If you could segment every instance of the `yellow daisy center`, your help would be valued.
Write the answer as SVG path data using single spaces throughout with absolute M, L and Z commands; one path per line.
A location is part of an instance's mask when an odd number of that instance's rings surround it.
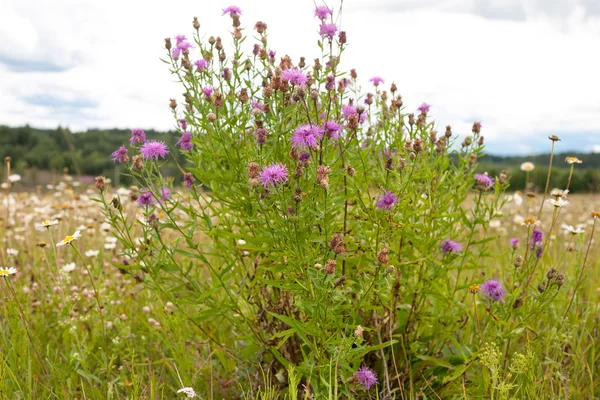
M 70 235 L 66 237 L 65 238 L 63 241 L 65 243 L 66 243 L 70 242 L 74 240 L 74 236 Z
M 8 269 L 0 269 L 0 276 L 5 276 L 9 275 L 9 273 Z

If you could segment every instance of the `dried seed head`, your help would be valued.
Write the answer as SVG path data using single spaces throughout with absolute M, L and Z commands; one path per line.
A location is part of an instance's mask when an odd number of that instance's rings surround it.
M 335 260 L 329 259 L 331 260 L 328 260 L 324 269 L 327 274 L 334 274 L 337 263 Z
M 519 255 L 515 260 L 514 263 L 515 268 L 519 268 L 522 265 L 523 261 L 523 257 Z
M 450 138 L 452 135 L 451 127 L 452 126 L 448 125 L 447 124 L 445 132 L 445 136 L 446 138 Z
M 166 38 L 164 39 L 165 41 L 165 46 L 166 50 L 171 50 L 172 47 L 171 40 L 170 38 Z
M 560 141 L 559 137 L 555 135 L 552 135 L 548 137 L 551 141 L 555 142 L 556 141 Z
M 387 264 L 389 261 L 389 256 L 388 258 L 389 252 L 390 251 L 386 248 L 383 248 L 378 252 L 377 259 L 380 264 Z
M 257 178 L 259 174 L 260 169 L 259 165 L 255 162 L 250 162 L 248 165 L 248 177 L 251 178 Z
M 355 69 L 351 69 L 350 71 L 350 75 L 352 79 L 357 79 L 357 73 Z
M 255 29 L 259 34 L 263 34 L 266 30 L 267 28 L 267 24 L 261 21 L 257 21 L 255 25 Z
M 97 176 L 95 179 L 95 185 L 97 189 L 101 192 L 105 190 L 106 186 L 106 178 L 103 176 Z
M 348 176 L 354 176 L 356 171 L 355 170 L 351 165 L 347 165 L 346 168 L 346 172 Z
M 342 276 L 338 278 L 334 281 L 334 287 L 338 287 L 343 285 L 346 281 L 347 280 L 346 276 Z
M 198 17 L 193 17 L 193 28 L 197 30 L 199 30 L 200 26 L 200 24 L 198 20 Z
M 207 120 L 208 118 L 209 122 L 215 122 L 217 118 L 217 116 L 213 113 L 212 112 L 207 115 Z
M 216 42 L 216 40 L 214 36 L 210 36 L 208 40 L 209 44 L 212 46 L 214 46 Z
M 141 155 L 135 155 L 132 157 L 133 163 L 133 168 L 140 170 L 141 170 L 145 167 L 144 166 L 143 160 Z
M 302 200 L 303 192 L 302 194 L 302 189 L 299 187 L 295 189 L 294 199 L 296 202 L 300 202 Z
M 169 107 L 174 110 L 177 108 L 177 101 L 174 99 L 170 99 Z

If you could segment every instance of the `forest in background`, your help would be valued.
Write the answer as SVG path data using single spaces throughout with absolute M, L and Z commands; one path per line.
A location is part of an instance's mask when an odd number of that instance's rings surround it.
M 130 130 L 117 129 L 103 130 L 99 129 L 76 133 L 63 128 L 51 129 L 39 129 L 28 126 L 20 127 L 11 127 L 0 125 L 0 156 L 2 160 L 9 155 L 12 160 L 12 173 L 19 173 L 23 178 L 19 185 L 24 188 L 29 188 L 50 183 L 67 168 L 70 174 L 88 178 L 100 175 L 110 177 L 117 183 L 128 184 L 127 176 L 118 176 L 125 168 L 112 162 L 110 154 L 121 145 L 127 143 L 131 134 Z M 520 165 L 527 161 L 533 162 L 537 168 L 531 173 L 530 179 L 536 189 L 545 185 L 550 154 L 523 156 L 505 156 L 487 155 L 479 159 L 478 172 L 487 172 L 492 176 L 499 175 L 502 170 L 508 170 L 511 178 L 511 190 L 523 190 L 525 183 L 525 173 L 520 170 Z M 578 172 L 574 174 L 571 184 L 571 191 L 576 193 L 593 192 L 600 192 L 600 155 L 591 153 L 556 153 L 551 178 L 551 187 L 565 187 L 568 179 L 569 165 L 563 161 L 566 156 L 576 156 L 584 163 L 576 165 Z M 177 183 L 181 180 L 181 174 L 173 160 L 183 166 L 186 160 L 182 160 L 179 152 L 173 152 L 164 166 L 164 173 L 172 176 Z M 171 149 L 179 138 L 179 132 L 161 132 L 146 130 L 147 137 L 164 141 Z M 5 177 L 4 164 L 0 168 L 1 176 Z

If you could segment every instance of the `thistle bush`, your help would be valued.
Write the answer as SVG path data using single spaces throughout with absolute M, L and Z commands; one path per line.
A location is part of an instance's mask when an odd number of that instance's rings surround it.
M 193 41 L 183 36 L 165 39 L 165 62 L 184 90 L 184 104 L 170 100 L 174 120 L 181 134 L 176 149 L 145 138 L 143 131 L 134 131 L 130 143 L 114 152 L 113 161 L 126 164 L 140 191 L 135 196 L 144 216 L 139 220 L 123 213 L 120 197 L 108 199 L 102 179 L 98 184 L 105 213 L 125 250 L 121 270 L 134 276 L 176 307 L 179 315 L 204 338 L 213 376 L 236 381 L 240 388 L 223 388 L 224 394 L 264 393 L 265 376 L 288 398 L 376 398 L 413 398 L 476 389 L 488 395 L 536 397 L 535 377 L 539 372 L 533 362 L 530 338 L 546 336 L 535 327 L 537 317 L 554 303 L 566 278 L 559 270 L 546 268 L 558 255 L 546 251 L 550 243 L 536 227 L 537 218 L 525 220 L 523 247 L 517 243 L 500 258 L 489 246 L 498 237 L 488 230 L 504 203 L 508 177 L 474 173 L 484 142 L 479 121 L 460 143 L 449 125 L 440 133 L 425 103 L 414 114 L 407 110 L 395 84 L 386 87 L 382 78 L 372 77 L 367 94 L 361 90 L 356 70 L 343 71 L 342 57 L 347 45 L 346 33 L 337 29 L 331 9 L 318 7 L 315 14 L 320 36 L 315 60 L 280 58 L 269 47 L 267 23 L 256 22 L 253 37 L 243 35 L 240 9 L 231 6 L 223 11 L 232 20 L 232 38 L 205 38 L 195 18 Z M 173 152 L 181 152 L 187 161 L 179 166 L 185 185 L 179 188 L 161 174 L 161 162 Z M 502 361 L 509 350 L 518 349 L 508 365 Z M 550 232 L 555 225 L 561 206 L 555 206 Z

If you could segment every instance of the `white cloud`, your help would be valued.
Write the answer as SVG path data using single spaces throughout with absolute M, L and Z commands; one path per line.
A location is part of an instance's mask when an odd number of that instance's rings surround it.
M 495 2 L 473 0 L 401 2 L 346 0 L 341 25 L 348 33 L 349 46 L 342 59 L 344 68 L 356 68 L 363 82 L 373 75 L 383 76 L 387 84 L 395 81 L 407 107 L 414 109 L 425 100 L 432 105 L 431 113 L 442 125 L 451 124 L 456 133 L 469 133 L 473 120 L 481 120 L 486 138 L 518 149 L 520 139 L 538 136 L 544 141 L 548 133 L 573 132 L 600 133 L 597 104 L 600 82 L 596 77 L 600 62 L 593 49 L 600 49 L 600 11 L 588 0 L 553 2 L 553 8 L 540 0 Z M 48 62 L 61 70 L 57 72 L 20 72 L 1 63 L 4 53 L 0 52 L 0 89 L 4 96 L 0 108 L 0 123 L 15 125 L 29 123 L 35 126 L 52 127 L 62 123 L 76 130 L 91 127 L 137 127 L 168 129 L 174 126 L 167 101 L 171 97 L 181 98 L 182 89 L 174 83 L 166 65 L 158 60 L 164 55 L 163 38 L 179 33 L 192 34 L 191 19 L 198 15 L 204 34 L 229 38 L 230 20 L 219 11 L 230 2 L 180 1 L 176 3 L 129 1 L 58 0 L 41 2 L 33 0 L 7 0 L 0 5 L 0 49 L 10 49 L 10 57 L 23 63 Z M 240 0 L 236 2 L 243 10 L 242 23 L 250 34 L 256 20 L 268 22 L 271 46 L 281 56 L 288 53 L 297 61 L 300 55 L 310 60 L 320 54 L 316 46 L 318 25 L 312 13 L 313 2 L 293 2 Z M 25 99 L 43 94 L 67 104 L 93 102 L 96 108 L 58 106 L 54 108 L 28 104 Z

